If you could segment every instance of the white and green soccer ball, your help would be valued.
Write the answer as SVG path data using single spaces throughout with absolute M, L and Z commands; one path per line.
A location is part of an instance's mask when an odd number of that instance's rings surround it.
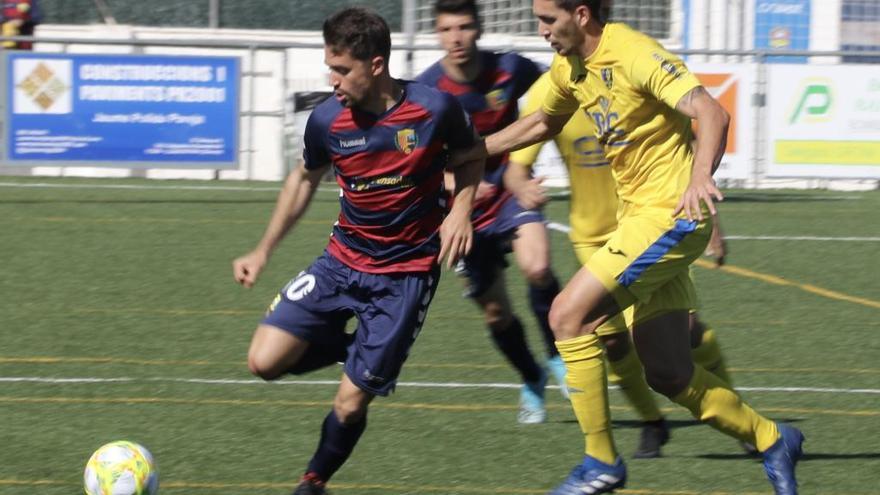
M 84 485 L 86 495 L 153 495 L 157 493 L 159 483 L 157 466 L 150 452 L 139 444 L 127 441 L 116 441 L 101 446 L 91 457 L 86 466 L 84 474 Z

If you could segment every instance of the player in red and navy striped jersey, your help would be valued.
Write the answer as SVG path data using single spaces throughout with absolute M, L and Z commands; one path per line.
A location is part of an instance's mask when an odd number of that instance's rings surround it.
M 513 250 L 517 262 L 529 283 L 529 301 L 541 329 L 548 356 L 548 365 L 563 388 L 565 369 L 559 356 L 548 320 L 549 307 L 559 291 L 558 281 L 550 268 L 548 235 L 540 211 L 523 209 L 503 184 L 508 156 L 487 158 L 484 177 L 478 189 L 472 219 L 475 231 L 474 249 L 459 265 L 459 273 L 467 278 L 467 293 L 482 309 L 493 341 L 520 374 L 523 381 L 518 419 L 522 423 L 537 423 L 545 421 L 544 393 L 546 374 L 528 348 L 522 324 L 512 311 L 504 280 L 505 254 Z M 544 71 L 536 63 L 515 53 L 498 53 L 479 50 L 476 45 L 481 31 L 475 0 L 437 0 L 434 5 L 437 34 L 447 55 L 422 73 L 418 80 L 455 96 L 469 114 L 480 135 L 493 134 L 518 118 L 518 100 Z
M 470 220 L 474 194 L 483 171 L 482 161 L 455 168 L 454 204 L 449 209 L 443 180 L 449 153 L 475 144 L 476 133 L 456 98 L 418 83 L 392 79 L 389 73 L 390 35 L 386 21 L 368 9 L 348 8 L 330 17 L 324 23 L 325 59 L 335 94 L 313 110 L 305 131 L 304 163 L 288 177 L 267 229 L 256 249 L 232 263 L 237 282 L 252 287 L 277 244 L 304 212 L 323 175 L 332 167 L 341 191 L 341 211 L 325 252 L 282 289 L 254 334 L 248 356 L 250 371 L 268 381 L 289 373 L 302 373 L 342 361 L 345 369 L 332 409 L 323 423 L 320 442 L 294 495 L 321 495 L 325 484 L 347 459 L 365 429 L 368 405 L 376 395 L 387 396 L 394 388 L 402 366 L 423 323 L 439 277 L 438 261 L 446 257 L 449 267 L 470 250 L 473 234 Z M 345 334 L 346 322 L 355 316 L 359 322 L 353 335 Z
M 343 193 L 340 198 L 341 211 L 328 247 L 330 254 L 352 268 L 371 273 L 425 272 L 435 265 L 439 247 L 438 228 L 444 217 L 446 200 L 443 178 L 447 147 L 455 149 L 473 141 L 473 132 L 464 113 L 454 98 L 418 83 L 397 80 L 404 97 L 386 111 L 375 115 L 345 105 L 336 98 L 330 98 L 313 110 L 305 132 L 305 168 L 312 170 L 334 163 L 337 182 Z

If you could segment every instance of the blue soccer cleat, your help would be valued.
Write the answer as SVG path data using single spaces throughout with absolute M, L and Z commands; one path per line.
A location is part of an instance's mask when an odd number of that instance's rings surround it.
M 537 381 L 524 383 L 521 389 L 520 400 L 520 407 L 517 419 L 520 424 L 533 424 L 544 423 L 547 418 L 544 395 L 547 381 L 547 375 L 542 370 L 542 375 Z
M 797 482 L 795 476 L 795 467 L 802 454 L 802 447 L 805 437 L 799 430 L 791 426 L 783 424 L 777 424 L 780 437 L 772 446 L 763 453 L 763 464 L 768 477 L 775 490 L 775 495 L 797 495 Z
M 557 383 L 564 398 L 569 400 L 569 393 L 565 378 L 567 371 L 564 363 L 559 355 L 555 355 L 547 360 L 547 367 Z
M 612 493 L 615 489 L 625 487 L 627 473 L 622 458 L 618 456 L 616 461 L 613 465 L 605 464 L 592 457 L 587 455 L 581 464 L 574 468 L 566 480 L 547 495 L 596 495 L 606 493 Z

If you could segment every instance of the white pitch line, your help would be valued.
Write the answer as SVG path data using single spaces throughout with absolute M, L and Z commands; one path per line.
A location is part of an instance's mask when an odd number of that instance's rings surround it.
M 47 383 L 52 384 L 75 383 L 124 383 L 138 381 L 134 378 L 54 378 L 32 377 L 0 377 L 0 382 L 9 383 L 17 383 L 21 382 L 32 383 Z
M 85 384 L 163 382 L 214 385 L 266 385 L 270 386 L 285 385 L 338 386 L 339 380 L 308 380 L 288 379 L 270 382 L 254 379 L 220 379 L 157 377 L 139 378 L 126 377 L 108 378 L 87 377 L 69 378 L 24 377 L 0 377 L 0 383 L 20 383 L 63 384 L 80 383 Z M 880 395 L 880 389 L 861 388 L 857 389 L 810 387 L 746 387 L 738 386 L 737 390 L 755 392 L 803 393 L 858 394 Z M 455 382 L 411 382 L 404 381 L 398 382 L 398 386 L 416 388 L 483 389 L 518 389 L 522 387 L 522 383 L 507 383 L 497 382 L 477 383 Z M 548 385 L 547 388 L 558 389 L 556 385 Z
M 811 236 L 754 236 L 732 235 L 725 235 L 725 240 L 773 240 L 796 241 L 832 241 L 855 242 L 880 242 L 880 237 L 833 237 Z M 547 227 L 552 230 L 567 234 L 571 232 L 571 227 L 567 225 L 555 222 L 547 222 Z
M 26 183 L 0 182 L 0 187 L 17 188 L 46 188 L 69 189 L 112 189 L 135 190 L 174 190 L 217 191 L 276 192 L 281 191 L 281 185 L 274 187 L 218 186 L 163 186 L 124 184 L 64 184 L 42 183 Z M 318 191 L 325 192 L 334 192 L 338 193 L 339 187 L 319 187 Z
M 876 242 L 880 241 L 880 237 L 833 237 L 811 236 L 752 236 L 724 235 L 725 240 L 776 240 L 797 241 L 801 240 L 806 241 L 828 241 L 859 242 Z
M 220 186 L 216 185 L 196 186 L 175 186 L 120 184 L 68 184 L 0 182 L 0 187 L 19 188 L 47 188 L 70 189 L 111 189 L 134 190 L 181 190 L 204 191 L 234 191 L 257 192 L 280 192 L 281 186 L 273 187 Z M 880 242 L 880 237 L 833 237 L 811 236 L 754 236 L 726 235 L 725 240 L 775 240 L 798 241 L 830 241 L 853 242 Z M 570 226 L 555 222 L 547 222 L 548 228 L 567 234 L 571 231 Z M 338 193 L 339 187 L 330 186 L 326 187 L 319 187 L 319 192 L 327 192 Z M 849 198 L 841 196 L 841 199 L 860 199 L 857 197 Z
M 547 228 L 563 233 L 568 234 L 572 231 L 571 227 L 567 225 L 555 222 L 549 221 L 546 222 Z

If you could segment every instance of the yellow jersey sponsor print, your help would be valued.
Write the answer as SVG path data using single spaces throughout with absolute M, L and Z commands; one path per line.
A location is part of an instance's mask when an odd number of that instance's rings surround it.
M 618 186 L 617 193 L 621 200 L 634 206 L 673 209 L 689 184 L 693 158 L 690 142 L 692 138 L 690 119 L 674 109 L 682 97 L 700 84 L 678 57 L 665 50 L 657 41 L 622 24 L 612 23 L 605 26 L 598 48 L 587 58 L 556 55 L 550 69 L 550 88 L 542 106 L 545 113 L 552 115 L 583 113 L 593 124 L 594 135 L 603 148 Z
M 568 171 L 571 193 L 569 220 L 572 228 L 570 236 L 573 243 L 603 243 L 616 228 L 616 220 L 618 199 L 608 160 L 595 134 L 595 127 L 583 112 L 576 112 L 554 140 Z M 525 107 L 521 110 L 523 115 L 539 110 L 551 85 L 549 73 L 545 73 L 532 86 L 526 96 Z M 511 153 L 510 159 L 511 164 L 531 166 L 536 159 L 543 144 L 537 144 Z

